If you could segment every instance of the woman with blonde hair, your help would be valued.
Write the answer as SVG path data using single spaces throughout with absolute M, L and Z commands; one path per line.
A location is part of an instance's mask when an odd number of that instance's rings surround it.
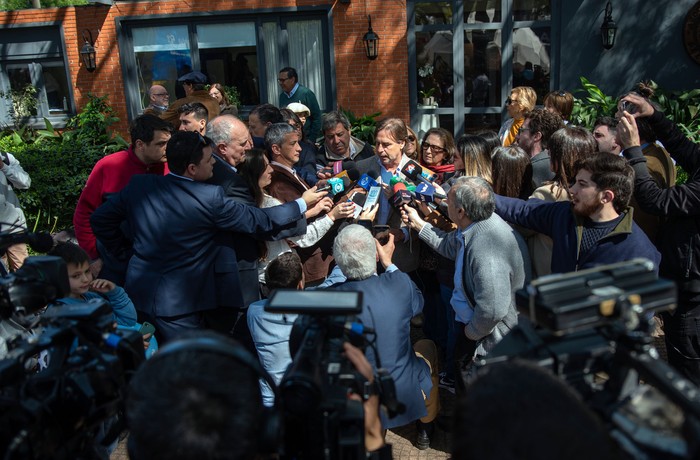
M 503 146 L 508 146 L 513 143 L 518 132 L 524 121 L 526 115 L 529 111 L 533 110 L 536 104 L 537 95 L 534 89 L 530 87 L 523 86 L 513 88 L 510 95 L 505 102 L 508 113 L 511 118 L 505 122 L 500 129 L 498 134 Z
M 462 135 L 458 141 L 457 146 L 457 153 L 454 158 L 454 164 L 457 176 L 466 176 L 481 177 L 491 184 L 492 182 L 492 166 L 491 153 L 487 142 L 483 137 L 476 135 Z
M 419 145 L 417 136 L 415 132 L 409 127 L 407 127 L 408 135 L 405 146 L 404 153 L 411 159 L 415 161 L 419 161 Z

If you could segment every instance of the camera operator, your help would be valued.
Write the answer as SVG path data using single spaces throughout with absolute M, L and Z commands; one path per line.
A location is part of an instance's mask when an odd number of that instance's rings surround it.
M 648 213 L 666 218 L 660 227 L 657 243 L 662 256 L 659 272 L 663 276 L 676 282 L 678 289 L 678 306 L 676 312 L 663 312 L 664 329 L 669 363 L 696 384 L 700 384 L 700 268 L 700 243 L 698 239 L 698 228 L 700 212 L 699 193 L 700 145 L 692 142 L 668 119 L 645 98 L 631 92 L 622 98 L 622 102 L 629 104 L 618 124 L 618 135 L 624 147 L 624 154 L 635 171 L 634 193 L 638 204 Z M 646 119 L 670 154 L 688 173 L 688 181 L 684 184 L 664 189 L 658 185 L 650 171 L 649 161 L 642 149 L 636 122 L 637 118 Z
M 381 351 L 381 366 L 373 352 L 368 352 L 368 359 L 374 366 L 386 368 L 395 382 L 397 399 L 406 405 L 406 412 L 388 420 L 382 420 L 384 428 L 393 428 L 416 420 L 418 427 L 417 448 L 428 449 L 433 428 L 433 421 L 439 413 L 437 350 L 435 344 L 429 340 L 420 340 L 412 347 L 410 336 L 410 320 L 423 310 L 423 296 L 407 274 L 400 271 L 392 262 L 394 247 L 394 237 L 390 234 L 388 243 L 381 245 L 374 239 L 370 231 L 360 225 L 349 225 L 342 230 L 336 238 L 333 250 L 337 264 L 347 278 L 346 282 L 334 285 L 329 290 L 354 291 L 362 292 L 364 305 L 363 311 L 358 317 L 364 324 L 374 329 L 376 336 L 376 349 Z M 385 267 L 386 272 L 377 276 L 377 260 Z
M 26 231 L 26 218 L 13 188 L 22 189 L 28 189 L 31 184 L 31 179 L 14 156 L 6 152 L 0 152 L 0 198 L 0 232 L 14 233 Z M 3 257 L 10 272 L 20 268 L 28 254 L 25 242 L 8 247 Z
M 234 340 L 210 331 L 198 331 L 185 334 L 165 347 L 139 369 L 132 381 L 127 402 L 127 417 L 130 434 L 128 445 L 131 460 L 183 460 L 216 458 L 221 459 L 253 459 L 264 449 L 276 449 L 280 447 L 261 444 L 269 440 L 262 439 L 261 433 L 274 428 L 274 413 L 265 413 L 261 399 L 258 381 L 264 373 L 256 358 Z M 378 414 L 379 396 L 373 395 L 364 403 L 365 417 L 365 446 L 368 451 L 390 451 L 390 447 L 384 445 Z M 369 381 L 373 381 L 372 369 L 360 350 L 347 343 L 343 346 L 346 356 Z

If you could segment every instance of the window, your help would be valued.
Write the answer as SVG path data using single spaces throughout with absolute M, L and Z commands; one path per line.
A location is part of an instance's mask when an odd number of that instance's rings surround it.
M 64 54 L 60 29 L 56 26 L 22 27 L 0 30 L 0 111 L 0 121 L 5 124 L 11 124 L 16 118 L 34 125 L 43 126 L 43 118 L 47 118 L 54 125 L 61 126 L 73 112 L 72 96 Z
M 214 21 L 211 16 L 191 17 L 160 24 L 151 16 L 147 24 L 136 18 L 124 19 L 124 26 L 119 37 L 121 50 L 133 49 L 133 53 L 122 52 L 125 86 L 130 118 L 140 114 L 149 103 L 147 91 L 154 84 L 162 85 L 169 91 L 171 103 L 184 95 L 176 81 L 178 77 L 192 70 L 200 70 L 208 76 L 210 83 L 216 82 L 235 87 L 240 97 L 240 107 L 243 115 L 255 105 L 266 102 L 277 105 L 280 88 L 277 81 L 278 72 L 282 67 L 291 66 L 297 69 L 301 83 L 315 91 L 321 110 L 329 110 L 328 104 L 335 100 L 331 80 L 330 50 L 326 8 L 322 11 L 288 14 L 222 14 Z
M 539 104 L 555 79 L 552 64 L 552 4 L 551 0 L 454 0 L 450 1 L 416 0 L 408 3 L 408 31 L 410 82 L 412 125 L 425 133 L 426 120 L 439 120 L 440 126 L 459 135 L 465 132 L 487 129 L 497 130 L 505 116 L 504 101 L 513 86 L 531 86 L 537 91 Z

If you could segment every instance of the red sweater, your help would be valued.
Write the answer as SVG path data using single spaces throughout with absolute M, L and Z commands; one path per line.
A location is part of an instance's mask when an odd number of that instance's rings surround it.
M 146 165 L 134 154 L 132 146 L 128 149 L 111 154 L 99 160 L 94 167 L 81 194 L 76 207 L 73 220 L 76 237 L 80 246 L 88 253 L 92 260 L 99 257 L 96 247 L 96 240 L 90 225 L 90 216 L 111 194 L 121 191 L 128 183 L 132 176 L 139 174 L 153 174 L 162 175 L 167 174 L 168 170 L 165 163 L 159 163 Z

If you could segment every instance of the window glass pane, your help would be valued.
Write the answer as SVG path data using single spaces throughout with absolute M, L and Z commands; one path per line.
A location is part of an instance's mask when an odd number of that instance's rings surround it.
M 551 20 L 551 4 L 550 0 L 513 0 L 513 17 L 515 21 Z
M 287 23 L 289 54 L 290 66 L 297 70 L 299 77 L 299 82 L 313 91 L 322 110 L 326 107 L 325 94 L 325 84 L 323 60 L 322 31 L 322 25 L 320 20 L 307 20 L 305 21 L 291 21 Z M 278 87 L 275 96 L 282 90 Z
M 550 27 L 542 28 L 525 28 L 515 29 L 513 35 L 513 86 L 529 86 L 534 88 L 538 95 L 538 104 L 542 103 L 543 96 L 549 91 L 550 69 Z
M 501 0 L 466 0 L 464 3 L 464 20 L 466 27 L 470 24 L 489 23 L 498 23 L 502 21 L 501 6 Z
M 13 112 L 20 117 L 37 116 L 37 107 L 30 108 L 22 103 L 24 92 L 27 87 L 33 85 L 29 65 L 25 64 L 17 64 L 8 66 L 7 71 L 11 93 L 5 96 L 5 103 L 11 102 Z
M 417 78 L 419 95 L 419 99 L 432 96 L 440 107 L 454 107 L 454 93 L 452 61 L 453 63 L 452 40 L 453 35 L 451 31 L 440 31 L 436 32 L 416 32 L 416 46 L 418 74 Z
M 148 105 L 147 90 L 154 84 L 163 85 L 168 91 L 173 102 L 176 98 L 176 91 L 175 84 L 178 77 L 192 71 L 192 64 L 187 26 L 175 26 L 134 28 L 132 34 L 140 94 L 143 95 L 141 110 Z
M 465 96 L 465 106 L 478 107 L 498 106 L 502 105 L 501 96 L 501 62 L 500 43 L 496 42 L 501 38 L 497 30 L 473 30 L 465 32 L 464 54 Z
M 266 85 L 268 96 L 268 102 L 274 105 L 278 105 L 278 96 L 280 89 L 279 85 L 277 81 L 279 69 L 283 67 L 280 47 L 279 46 L 279 30 L 277 22 L 267 22 L 262 24 L 263 30 L 263 35 L 262 39 L 265 52 L 266 78 Z
M 232 86 L 237 89 L 240 97 L 239 105 L 259 105 L 259 74 L 255 27 L 255 23 L 231 23 L 229 24 L 206 24 L 197 26 L 197 32 L 200 62 L 202 70 L 209 78 L 211 83 L 220 83 L 226 86 Z
M 465 134 L 474 134 L 483 131 L 489 130 L 498 132 L 501 124 L 500 120 L 501 118 L 500 114 L 467 114 L 465 117 L 465 123 L 464 128 Z
M 452 24 L 452 10 L 450 2 L 439 2 L 435 3 L 419 2 L 415 6 L 415 20 L 417 25 L 444 24 Z
M 70 111 L 69 94 L 69 90 L 67 76 L 62 62 L 48 62 L 41 64 L 43 80 L 45 89 L 49 112 L 50 115 L 66 114 Z

